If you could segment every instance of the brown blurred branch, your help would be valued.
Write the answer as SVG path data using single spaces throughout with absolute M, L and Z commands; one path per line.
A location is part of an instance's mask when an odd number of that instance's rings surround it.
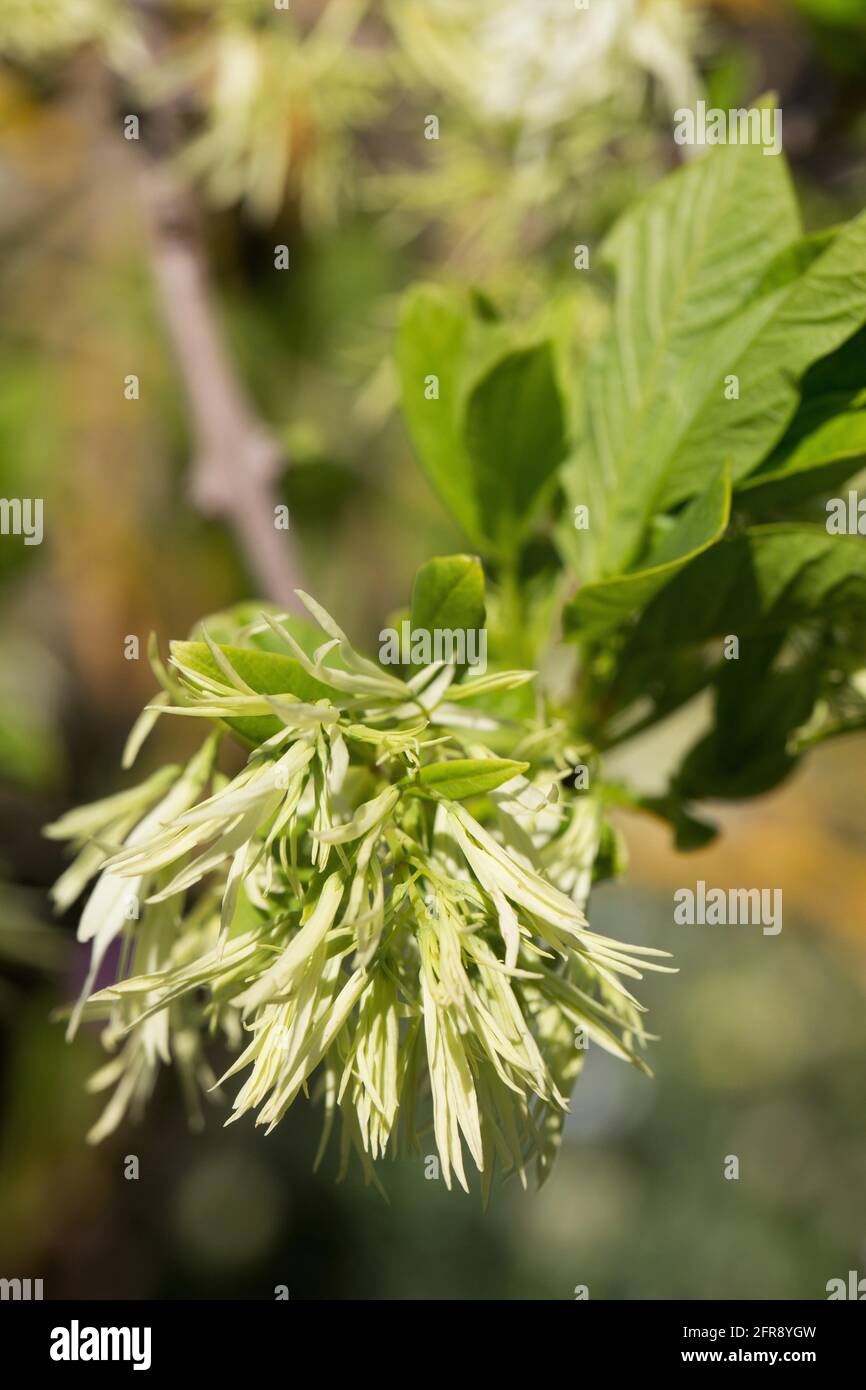
M 151 264 L 162 302 L 165 321 L 185 388 L 194 442 L 189 491 L 194 505 L 206 516 L 223 518 L 230 527 L 263 596 L 291 610 L 299 607 L 294 591 L 300 584 L 300 570 L 287 531 L 276 529 L 277 483 L 286 461 L 281 445 L 255 412 L 227 352 L 214 307 L 207 258 L 194 197 L 171 169 L 171 160 L 183 138 L 183 113 L 180 102 L 172 99 L 148 113 L 148 165 L 141 180 L 148 219 Z M 139 4 L 152 56 L 157 60 L 166 40 L 162 8 L 152 2 Z
M 286 461 L 278 441 L 256 416 L 230 362 L 216 319 L 211 299 L 205 257 L 195 225 L 195 212 L 187 192 L 156 164 L 144 176 L 145 199 L 150 215 L 152 268 L 161 295 L 164 317 L 185 386 L 194 442 L 189 491 L 194 504 L 204 515 L 222 517 L 230 526 L 264 597 L 289 608 L 297 608 L 294 592 L 301 579 L 286 530 L 275 529 L 276 484 Z

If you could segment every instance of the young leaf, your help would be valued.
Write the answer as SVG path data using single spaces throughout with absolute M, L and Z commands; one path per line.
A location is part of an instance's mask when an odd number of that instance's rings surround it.
M 422 629 L 432 633 L 436 630 L 480 629 L 484 623 L 485 614 L 483 569 L 477 557 L 466 555 L 453 555 L 432 559 L 420 567 L 416 574 L 412 593 L 411 626 L 413 630 Z
M 242 679 L 256 693 L 278 695 L 291 694 L 302 703 L 335 696 L 332 689 L 306 672 L 297 660 L 286 655 L 223 644 L 220 649 Z M 171 652 L 182 664 L 216 680 L 225 681 L 224 674 L 205 642 L 176 641 L 171 644 Z M 225 722 L 243 738 L 257 745 L 277 733 L 283 727 L 279 719 L 265 715 L 230 719 Z
M 513 778 L 524 773 L 529 767 L 528 763 L 505 759 L 487 758 L 483 759 L 464 759 L 432 764 L 420 769 L 417 785 L 427 791 L 439 794 L 450 800 L 459 800 L 491 791 Z
M 191 641 L 201 642 L 205 634 L 217 644 L 249 647 L 285 655 L 285 646 L 262 619 L 265 611 L 273 619 L 279 619 L 284 627 L 292 634 L 310 657 L 322 642 L 321 631 L 311 622 L 295 613 L 285 613 L 275 604 L 259 600 L 253 601 L 246 600 L 207 616 L 199 621 L 189 634 Z

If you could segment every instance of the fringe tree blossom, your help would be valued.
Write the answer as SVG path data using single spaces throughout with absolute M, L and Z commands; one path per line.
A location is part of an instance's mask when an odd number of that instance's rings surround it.
M 242 1077 L 230 1123 L 252 1111 L 269 1133 L 301 1093 L 318 1098 L 325 1114 L 320 1159 L 339 1119 L 341 1172 L 354 1151 L 372 1182 L 376 1159 L 421 1151 L 431 1129 L 444 1179 L 468 1188 L 467 1159 L 481 1172 L 486 1195 L 497 1167 L 525 1182 L 532 1160 L 541 1178 L 550 1170 L 586 1038 L 641 1068 L 642 1009 L 625 985 L 664 953 L 614 942 L 590 930 L 583 909 L 601 834 L 598 802 L 566 788 L 571 766 L 567 734 L 558 725 L 519 724 L 497 712 L 497 699 L 532 680 L 531 671 L 493 671 L 473 679 L 440 662 L 400 676 L 359 655 L 327 612 L 301 595 L 327 640 L 314 646 L 307 623 L 266 612 L 227 645 L 211 640 L 174 643 L 168 668 L 151 652 L 162 692 L 143 713 L 128 742 L 127 764 L 160 715 L 203 721 L 209 734 L 186 767 L 165 768 L 132 789 L 67 814 L 46 833 L 72 841 L 78 855 L 54 887 L 55 905 L 64 910 L 96 879 L 78 925 L 78 940 L 91 943 L 91 966 L 68 1025 L 71 1038 L 83 1019 L 99 1019 L 111 1059 L 91 1081 L 92 1090 L 114 1089 L 90 1139 L 100 1140 L 147 1101 L 162 1063 L 177 1066 L 195 1118 L 201 1093 L 216 1086 L 205 1052 L 215 1037 L 237 1055 L 220 1082 Z M 248 748 L 247 764 L 230 779 L 217 769 L 220 744 L 234 737 Z M 97 974 L 115 945 L 117 980 L 93 993 Z

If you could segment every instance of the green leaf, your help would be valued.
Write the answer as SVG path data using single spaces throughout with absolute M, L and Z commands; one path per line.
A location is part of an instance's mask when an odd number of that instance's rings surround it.
M 659 797 L 646 796 L 635 799 L 635 809 L 641 809 L 667 823 L 673 831 L 675 848 L 681 852 L 689 852 L 701 849 L 713 842 L 718 836 L 718 827 L 693 815 L 681 798 L 673 792 Z
M 827 421 L 812 433 L 788 449 L 782 449 L 772 455 L 768 467 L 741 482 L 737 497 L 748 507 L 756 509 L 775 508 L 794 504 L 814 494 L 834 489 L 858 471 L 866 461 L 866 410 L 843 413 Z
M 310 676 L 295 658 L 285 655 L 220 643 L 220 649 L 243 680 L 257 693 L 273 695 L 292 694 L 298 701 L 309 702 L 324 698 L 333 698 L 336 693 L 332 688 Z M 204 642 L 176 641 L 171 644 L 171 653 L 183 664 L 225 683 L 225 675 Z M 258 744 L 279 731 L 282 726 L 276 716 L 254 716 L 227 720 L 228 726 L 250 743 Z
M 689 751 L 673 783 L 678 794 L 688 797 L 738 799 L 764 793 L 782 782 L 797 764 L 797 756 L 788 749 L 790 734 L 809 717 L 818 694 L 819 659 L 809 656 L 792 667 L 774 670 L 772 665 L 783 644 L 783 636 L 779 635 L 742 644 L 738 659 L 724 663 L 716 684 L 715 727 Z
M 503 331 L 494 324 L 474 318 L 464 297 L 430 285 L 421 285 L 410 292 L 403 301 L 397 344 L 397 358 L 402 410 L 414 446 L 424 470 L 449 511 L 472 540 L 481 547 L 485 540 L 471 468 L 465 450 L 462 429 L 465 398 L 474 370 L 497 351 L 502 351 Z M 438 380 L 438 399 L 428 399 L 425 392 L 431 376 Z
M 742 502 L 751 510 L 764 511 L 796 503 L 809 496 L 836 488 L 858 469 L 863 458 L 866 425 L 866 329 L 862 329 L 839 348 L 813 365 L 802 380 L 799 408 L 779 444 L 762 462 L 757 470 L 737 484 Z
M 413 630 L 422 629 L 432 633 L 436 630 L 478 630 L 483 626 L 485 617 L 484 576 L 480 561 L 477 557 L 468 555 L 453 555 L 432 559 L 420 567 L 415 576 L 412 595 L 411 626 Z
M 285 655 L 286 647 L 272 629 L 263 622 L 264 612 L 280 622 L 310 657 L 323 642 L 322 630 L 304 617 L 291 613 L 287 613 L 276 604 L 257 600 L 240 602 L 227 609 L 220 610 L 200 620 L 190 632 L 190 641 L 200 642 L 204 631 L 215 643 L 248 647 Z M 264 630 L 250 632 L 253 627 Z M 336 661 L 336 653 L 329 660 Z
M 814 260 L 825 251 L 837 234 L 839 228 L 833 227 L 808 234 L 786 246 L 769 264 L 752 294 L 751 299 L 755 300 L 778 289 L 786 287 L 808 270 Z
M 715 365 L 699 399 L 693 401 L 688 426 L 677 443 L 667 471 L 665 494 L 670 502 L 698 490 L 707 467 L 723 457 L 730 457 L 735 482 L 751 473 L 782 434 L 794 414 L 799 398 L 798 380 L 812 363 L 832 352 L 858 331 L 866 320 L 866 213 L 844 226 L 799 279 L 751 304 L 719 334 L 707 357 Z M 725 399 L 724 383 L 731 373 L 739 379 L 739 400 Z
M 419 770 L 417 784 L 419 788 L 452 800 L 460 800 L 491 791 L 514 777 L 524 773 L 529 767 L 529 763 L 497 758 L 481 759 L 462 759 L 431 764 Z
M 642 608 L 688 563 L 721 538 L 728 524 L 731 499 L 729 470 L 724 469 L 709 488 L 686 506 L 650 553 L 643 565 L 636 571 L 584 586 L 566 609 L 564 616 L 566 631 L 585 637 L 595 637 L 622 623 Z
M 565 424 L 551 346 L 547 343 L 515 350 L 502 357 L 474 387 L 467 404 L 465 438 L 473 466 L 474 489 L 478 514 L 486 533 L 508 551 L 531 520 L 532 510 L 544 486 L 553 475 L 566 453 Z
M 752 527 L 731 540 L 724 540 L 693 560 L 649 605 L 636 628 L 634 646 L 666 648 L 732 634 L 741 637 L 785 630 L 792 624 L 810 618 L 861 614 L 866 600 L 866 541 L 857 536 L 830 536 L 823 527 L 798 524 L 778 524 Z
M 567 546 L 584 581 L 626 572 L 641 553 L 652 517 L 693 492 L 701 492 L 736 444 L 730 416 L 723 418 L 709 450 L 696 457 L 690 433 L 717 393 L 722 407 L 730 406 L 722 391 L 725 363 L 736 356 L 744 329 L 730 330 L 776 256 L 800 235 L 799 219 L 784 159 L 763 157 L 759 146 L 720 146 L 668 178 L 616 225 L 603 250 L 616 273 L 616 298 L 609 328 L 590 355 L 583 387 L 583 435 L 573 462 L 563 471 L 570 502 L 589 506 L 591 528 Z M 756 317 L 766 313 L 764 297 L 750 311 Z
M 786 433 L 785 438 L 800 438 L 811 432 L 820 424 L 845 410 L 861 408 L 866 404 L 866 325 L 834 351 L 814 363 L 806 373 L 800 384 L 801 400 L 799 408 Z
M 482 552 L 499 554 L 511 547 L 532 522 L 532 510 L 564 456 L 566 426 L 553 349 L 547 341 L 515 345 L 511 329 L 480 313 L 469 297 L 422 285 L 404 299 L 397 345 L 402 408 L 412 442 L 429 479 L 458 523 Z

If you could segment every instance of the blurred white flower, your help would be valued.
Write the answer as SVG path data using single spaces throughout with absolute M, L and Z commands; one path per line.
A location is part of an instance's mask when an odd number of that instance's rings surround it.
M 401 0 L 391 11 L 404 42 L 431 79 L 449 90 L 459 89 L 461 97 L 483 120 L 512 122 L 526 132 L 541 133 L 571 119 L 590 106 L 612 99 L 630 107 L 643 99 L 646 84 L 634 79 L 653 79 L 670 108 L 689 104 L 697 94 L 697 80 L 690 57 L 696 29 L 695 12 L 680 0 L 593 0 L 584 10 L 568 0 L 475 0 L 472 5 L 456 0 Z

